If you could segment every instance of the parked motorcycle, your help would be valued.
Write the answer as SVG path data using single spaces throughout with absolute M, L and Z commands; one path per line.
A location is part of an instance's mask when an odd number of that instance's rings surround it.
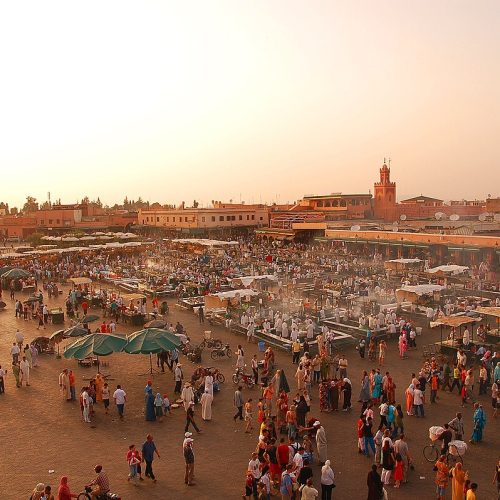
M 235 385 L 242 384 L 246 385 L 247 388 L 251 388 L 255 385 L 255 381 L 253 375 L 245 373 L 244 373 L 243 369 L 239 368 L 236 368 L 236 372 L 233 375 L 232 380 Z
M 211 352 L 211 358 L 215 360 L 222 358 L 226 356 L 231 359 L 232 353 L 228 343 L 224 347 L 213 349 Z

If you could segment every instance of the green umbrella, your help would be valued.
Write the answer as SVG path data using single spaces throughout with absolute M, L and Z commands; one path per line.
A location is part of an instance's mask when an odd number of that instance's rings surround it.
M 287 379 L 285 373 L 283 369 L 281 369 L 280 372 L 279 391 L 280 392 L 285 391 L 283 392 L 288 393 L 291 391 L 290 390 Z
M 170 351 L 181 346 L 181 342 L 178 337 L 168 331 L 155 328 L 147 328 L 133 333 L 127 337 L 128 342 L 124 349 L 125 352 L 132 354 L 146 354 L 159 353 L 163 351 Z
M 13 269 L 15 269 L 11 266 L 0 267 L 0 277 L 1 277 L 7 272 Z
M 50 335 L 49 338 L 51 340 L 55 340 L 56 342 L 60 342 L 62 339 L 64 335 L 65 330 L 63 329 L 61 330 L 57 330 Z
M 63 334 L 65 338 L 69 337 L 80 337 L 88 335 L 91 333 L 88 329 L 84 328 L 82 324 L 78 324 L 65 330 Z
M 93 355 L 96 356 L 107 356 L 115 352 L 120 352 L 127 343 L 126 337 L 111 334 L 99 333 L 94 333 L 79 339 L 65 349 L 64 357 L 68 359 L 73 358 L 81 360 Z
M 7 279 L 15 279 L 26 278 L 30 276 L 30 273 L 22 269 L 18 268 L 14 268 L 6 272 L 2 275 L 2 278 Z
M 150 354 L 150 369 L 149 374 L 153 374 L 152 359 L 152 354 L 164 351 L 170 351 L 181 346 L 181 342 L 178 337 L 168 331 L 155 328 L 147 328 L 133 333 L 127 337 L 128 341 L 123 350 L 128 353 L 133 354 Z
M 99 319 L 99 316 L 90 314 L 85 316 L 80 320 L 81 325 L 82 324 L 87 324 L 95 321 Z

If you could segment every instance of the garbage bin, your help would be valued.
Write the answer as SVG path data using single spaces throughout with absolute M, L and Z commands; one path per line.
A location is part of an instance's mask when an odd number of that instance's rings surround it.
M 265 346 L 265 342 L 263 341 L 259 341 L 258 344 L 258 348 L 259 352 L 265 352 L 266 347 Z

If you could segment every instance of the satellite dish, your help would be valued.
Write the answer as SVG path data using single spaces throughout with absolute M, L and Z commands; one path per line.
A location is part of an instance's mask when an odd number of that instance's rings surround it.
M 450 216 L 450 220 L 453 221 L 458 221 L 460 218 L 461 217 L 457 214 L 453 214 Z
M 395 221 L 394 220 L 393 225 L 397 226 L 399 223 L 399 221 Z
M 399 229 L 397 225 L 394 225 L 392 229 L 393 232 L 398 232 Z
M 401 214 L 400 216 L 400 220 L 405 221 L 407 218 L 408 217 L 404 214 Z
M 498 213 L 494 215 L 494 219 L 496 222 L 500 222 L 500 213 Z
M 443 218 L 444 214 L 442 212 L 439 212 L 435 213 L 435 219 L 437 220 L 441 220 Z
M 350 230 L 354 232 L 359 231 L 361 230 L 359 229 L 361 229 L 359 225 L 354 225 L 352 226 L 351 226 Z
M 479 220 L 483 222 L 484 221 L 487 219 L 487 214 L 485 213 L 481 213 L 483 214 L 480 214 L 478 218 L 479 218 Z

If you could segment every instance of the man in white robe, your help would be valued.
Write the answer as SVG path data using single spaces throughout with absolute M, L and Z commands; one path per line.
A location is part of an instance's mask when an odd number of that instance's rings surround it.
M 26 358 L 26 356 L 22 356 L 24 357 L 20 363 L 21 385 L 22 386 L 24 381 L 26 383 L 26 387 L 30 385 L 30 368 L 29 363 Z
M 202 417 L 203 421 L 207 421 L 211 420 L 212 416 L 212 410 L 211 408 L 213 400 L 213 395 L 211 394 L 206 390 L 205 391 L 201 397 Z

